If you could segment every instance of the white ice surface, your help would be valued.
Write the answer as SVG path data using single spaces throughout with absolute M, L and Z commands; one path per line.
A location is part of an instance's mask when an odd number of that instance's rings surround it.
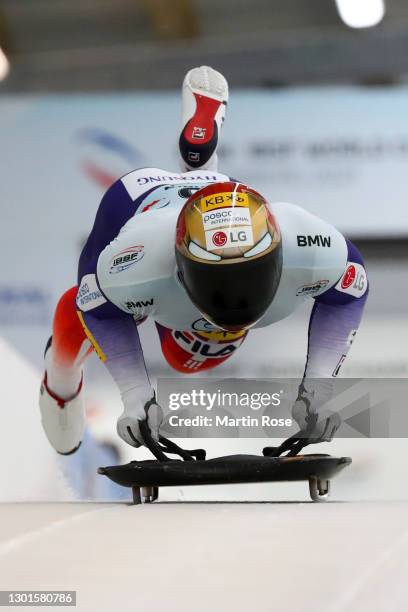
M 354 503 L 321 504 L 305 503 L 258 504 L 157 504 L 141 506 L 129 506 L 122 504 L 0 504 L 0 580 L 2 589 L 68 589 L 77 591 L 77 609 L 81 612 L 135 611 L 150 612 L 247 612 L 252 609 L 261 612 L 388 612 L 405 610 L 407 598 L 408 546 L 407 503 Z
M 0 501 L 18 500 L 72 500 L 72 495 L 62 474 L 56 454 L 47 441 L 42 430 L 38 403 L 41 375 L 12 346 L 0 337 L 1 407 L 0 446 Z

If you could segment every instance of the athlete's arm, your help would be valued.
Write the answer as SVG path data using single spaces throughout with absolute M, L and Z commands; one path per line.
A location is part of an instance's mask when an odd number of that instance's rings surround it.
M 356 334 L 360 324 L 368 293 L 368 282 L 363 260 L 361 254 L 353 244 L 347 240 L 348 255 L 346 267 L 342 276 L 336 285 L 316 298 L 310 317 L 307 361 L 305 371 L 305 377 L 312 378 L 324 378 L 337 376 Z
M 306 428 L 310 414 L 317 412 L 321 406 L 333 396 L 333 380 L 338 374 L 359 328 L 368 294 L 368 282 L 363 260 L 361 255 L 355 246 L 347 240 L 348 255 L 345 270 L 337 284 L 325 292 L 316 297 L 309 321 L 308 346 L 307 360 L 303 379 L 298 398 L 293 410 L 293 415 L 302 429 Z M 330 440 L 341 421 L 336 414 L 322 422 L 323 439 Z
M 134 412 L 136 418 L 147 418 L 143 411 L 145 403 L 151 399 L 154 394 L 147 372 L 136 323 L 132 315 L 124 312 L 106 298 L 99 286 L 97 276 L 97 265 L 100 253 L 117 235 L 128 219 L 134 214 L 135 205 L 121 181 L 117 181 L 106 193 L 101 202 L 92 231 L 81 254 L 78 269 L 78 279 L 79 287 L 77 297 L 78 313 L 87 335 L 99 356 L 118 385 L 126 412 Z M 126 425 L 120 435 L 129 443 L 134 445 L 135 441 L 129 435 Z M 136 431 L 135 438 L 139 437 Z

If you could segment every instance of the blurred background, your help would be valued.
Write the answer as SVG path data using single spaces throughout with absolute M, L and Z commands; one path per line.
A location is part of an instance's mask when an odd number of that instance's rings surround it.
M 72 458 L 56 459 L 40 429 L 37 401 L 43 348 L 50 334 L 53 311 L 60 294 L 76 283 L 77 257 L 92 225 L 101 196 L 114 180 L 136 167 L 149 166 L 179 171 L 177 144 L 180 126 L 180 85 L 187 69 L 206 63 L 226 74 L 232 92 L 220 150 L 220 170 L 251 184 L 272 201 L 291 201 L 330 221 L 357 244 L 365 258 L 372 287 L 362 328 L 342 371 L 346 377 L 405 377 L 408 373 L 408 211 L 408 4 L 403 0 L 80 0 L 1 0 L 0 5 L 0 196 L 3 263 L 0 281 L 0 345 L 2 387 L 7 390 L 0 436 L 0 499 L 95 498 L 117 497 L 120 493 L 94 477 L 96 466 L 135 457 L 135 451 L 120 444 L 115 435 L 115 419 L 121 410 L 118 395 L 100 363 L 92 357 L 87 367 L 88 440 Z M 211 375 L 218 377 L 301 376 L 306 352 L 308 307 L 267 330 L 253 332 L 235 357 Z M 353 482 L 344 477 L 339 491 L 345 496 L 377 496 L 380 481 L 384 497 L 401 496 L 397 480 L 391 477 L 398 463 L 397 447 L 404 448 L 405 440 L 333 442 L 332 451 L 357 456 Z M 175 375 L 165 363 L 153 328 L 147 322 L 140 330 L 152 378 Z M 230 440 L 214 443 L 214 454 L 244 450 L 259 450 L 260 441 Z M 255 498 L 266 495 L 265 488 L 251 489 Z M 287 494 L 299 495 L 295 484 Z

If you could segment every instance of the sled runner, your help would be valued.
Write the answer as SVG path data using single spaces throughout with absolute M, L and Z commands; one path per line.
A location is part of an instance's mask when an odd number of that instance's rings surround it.
M 152 439 L 146 423 L 141 423 L 141 432 L 146 445 L 156 458 L 155 460 L 132 461 L 125 465 L 98 468 L 98 473 L 106 476 L 119 485 L 132 488 L 134 503 L 151 502 L 158 498 L 159 486 L 180 486 L 295 481 L 308 481 L 310 496 L 314 502 L 326 501 L 330 494 L 330 482 L 333 477 L 351 463 L 351 457 L 338 457 L 322 454 L 297 455 L 296 453 L 309 442 L 292 436 L 279 447 L 267 447 L 263 449 L 264 456 L 242 454 L 206 459 L 204 450 L 198 449 L 190 451 L 181 448 L 173 442 L 161 436 L 158 443 Z M 181 459 L 169 459 L 168 454 L 178 454 Z M 279 456 L 284 452 L 288 452 L 287 456 Z

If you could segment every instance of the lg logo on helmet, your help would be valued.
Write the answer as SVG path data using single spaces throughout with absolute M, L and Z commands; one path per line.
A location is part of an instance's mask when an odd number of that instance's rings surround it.
M 353 295 L 355 297 L 362 297 L 367 289 L 367 279 L 364 267 L 360 264 L 352 262 L 348 262 L 344 273 L 342 277 L 335 287 L 339 291 Z
M 252 246 L 253 242 L 252 227 L 248 226 L 249 227 L 235 228 L 231 228 L 225 231 L 221 230 L 212 230 L 205 232 L 206 240 L 206 246 L 209 251 L 221 248 L 231 248 L 245 246 Z
M 217 248 L 225 246 L 225 245 L 227 241 L 227 235 L 222 231 L 218 231 L 212 235 L 212 241 L 213 243 Z

